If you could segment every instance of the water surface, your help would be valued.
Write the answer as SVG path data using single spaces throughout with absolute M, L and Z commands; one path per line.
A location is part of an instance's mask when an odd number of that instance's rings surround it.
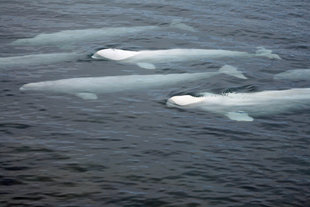
M 256 119 L 249 123 L 232 121 L 223 116 L 201 111 L 185 111 L 165 107 L 166 100 L 173 95 L 202 92 L 249 91 L 275 90 L 310 86 L 309 81 L 273 81 L 273 75 L 291 69 L 310 68 L 310 44 L 310 3 L 306 1 L 230 1 L 226 0 L 216 1 L 202 0 L 194 1 L 149 1 L 119 0 L 108 2 L 96 0 L 86 1 L 34 0 L 30 1 L 2 0 L 0 4 L 0 57 L 59 52 L 81 51 L 85 56 L 75 61 L 0 69 L 0 88 L 1 103 L 0 132 L 0 202 L 1 206 L 178 206 L 245 206 L 309 206 L 310 184 L 310 110 L 276 115 Z M 100 95 L 98 100 L 86 101 L 73 96 L 18 91 L 24 83 L 67 78 L 118 75 L 199 72 L 216 70 L 226 64 L 230 64 L 245 72 L 248 80 L 240 80 L 225 75 L 169 88 L 123 93 Z M 162 69 L 153 71 L 111 61 L 95 61 L 90 59 L 90 55 L 99 49 L 112 47 L 137 50 L 145 49 L 195 48 L 224 49 L 255 52 L 257 46 L 262 46 L 281 56 L 282 60 L 271 60 L 262 58 L 209 60 L 164 65 Z M 63 30 L 148 25 L 161 26 L 165 29 L 94 41 L 78 42 L 73 48 L 60 45 L 25 46 L 9 45 L 17 39 L 29 38 L 42 33 L 50 33 Z M 194 27 L 198 32 L 184 31 L 166 27 L 176 19 Z

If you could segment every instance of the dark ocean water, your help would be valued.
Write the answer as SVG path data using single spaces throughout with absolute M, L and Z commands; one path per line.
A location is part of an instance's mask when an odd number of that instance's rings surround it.
M 272 75 L 291 69 L 310 68 L 310 1 L 277 0 L 248 1 L 208 0 L 186 1 L 165 0 L 149 1 L 126 0 L 106 1 L 92 0 L 86 1 L 34 0 L 28 1 L 0 0 L 0 57 L 4 57 L 55 52 L 80 52 L 86 55 L 76 61 L 31 66 L 23 65 L 0 69 L 0 95 L 1 99 L 0 134 L 0 206 L 56 206 L 60 207 L 127 206 L 217 206 L 221 207 L 240 206 L 310 207 L 310 110 L 295 113 L 272 115 L 256 119 L 252 122 L 238 122 L 230 120 L 223 116 L 201 111 L 176 110 L 165 105 L 166 100 L 173 95 L 202 92 L 220 93 L 229 90 L 241 92 L 310 87 L 309 81 L 274 81 Z M 167 88 L 102 95 L 96 100 L 83 100 L 74 96 L 46 93 L 22 92 L 18 89 L 25 83 L 66 78 L 117 75 L 201 72 L 218 68 L 228 63 L 245 72 L 248 80 L 241 80 L 223 75 L 208 79 Z M 149 49 L 192 48 L 223 49 L 254 52 L 260 45 L 281 56 L 282 60 L 273 60 L 260 58 L 217 60 L 205 60 L 172 64 L 157 70 L 145 70 L 133 65 L 121 64 L 111 61 L 93 61 L 89 56 L 99 49 L 111 47 L 136 50 Z M 159 25 L 162 29 L 93 41 L 82 41 L 70 48 L 58 45 L 18 46 L 9 44 L 17 39 L 33 37 L 41 33 L 49 33 L 65 30 L 112 27 L 150 26 Z M 195 28 L 197 32 L 185 31 L 166 27 L 175 19 Z

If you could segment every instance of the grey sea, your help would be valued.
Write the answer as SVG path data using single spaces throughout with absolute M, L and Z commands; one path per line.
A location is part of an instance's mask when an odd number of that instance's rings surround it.
M 254 122 L 241 122 L 230 120 L 225 116 L 197 110 L 184 110 L 166 107 L 166 102 L 171 96 L 204 92 L 220 93 L 231 92 L 247 92 L 310 87 L 309 81 L 274 80 L 273 75 L 288 70 L 310 68 L 310 1 L 276 0 L 255 0 L 251 1 L 233 0 L 182 0 L 117 0 L 111 1 L 89 0 L 34 0 L 28 1 L 0 0 L 0 58 L 19 56 L 76 52 L 83 55 L 75 60 L 30 64 L 0 65 L 0 206 L 9 207 L 120 207 L 195 207 L 306 207 L 310 205 L 310 109 L 255 118 Z M 20 86 L 27 83 L 68 78 L 131 75 L 184 73 L 214 71 L 226 64 L 231 65 L 244 72 L 248 79 L 244 80 L 224 75 L 163 88 L 102 94 L 95 100 L 84 100 L 75 96 L 53 93 L 19 91 Z M 281 61 L 258 57 L 248 58 L 204 59 L 197 61 L 178 62 L 163 64 L 157 70 L 146 70 L 132 64 L 93 60 L 90 56 L 100 49 L 113 48 L 132 50 L 147 50 L 179 48 L 222 49 L 255 53 L 258 47 L 263 47 L 280 56 Z M 155 26 L 160 29 L 133 32 L 123 35 L 102 36 L 102 38 L 80 40 L 69 45 L 64 41 L 52 44 L 11 44 L 19 39 L 32 38 L 42 33 L 47 34 L 68 30 L 80 30 L 100 28 L 122 27 L 126 30 L 138 26 Z M 168 26 L 177 21 L 196 29 L 192 31 Z

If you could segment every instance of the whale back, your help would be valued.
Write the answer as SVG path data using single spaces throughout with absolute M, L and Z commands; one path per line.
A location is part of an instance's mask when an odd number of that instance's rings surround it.
M 134 51 L 130 51 L 118 49 L 104 49 L 96 52 L 92 57 L 93 58 L 98 59 L 102 59 L 102 58 L 106 59 L 117 60 L 123 60 L 131 57 L 134 56 L 140 52 Z

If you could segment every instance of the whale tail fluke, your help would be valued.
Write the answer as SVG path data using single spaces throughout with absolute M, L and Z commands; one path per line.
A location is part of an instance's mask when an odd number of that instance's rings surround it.
M 15 40 L 12 42 L 8 44 L 14 46 L 23 45 L 27 45 L 28 43 L 28 39 L 19 39 Z
M 224 74 L 236 77 L 242 79 L 247 79 L 247 77 L 245 77 L 241 71 L 237 70 L 238 69 L 234 67 L 229 65 L 224 65 L 223 67 L 219 69 L 220 74 L 221 73 L 225 73 Z
M 179 20 L 177 19 L 178 20 L 174 20 L 170 23 L 170 27 L 179 29 L 192 32 L 197 32 L 195 31 L 197 30 L 192 27 L 183 23 Z
M 266 57 L 270 59 L 277 59 L 277 60 L 281 59 L 279 55 L 275 54 L 272 53 L 272 50 L 265 49 L 264 47 L 257 47 L 256 54 L 257 55 L 255 56 Z

